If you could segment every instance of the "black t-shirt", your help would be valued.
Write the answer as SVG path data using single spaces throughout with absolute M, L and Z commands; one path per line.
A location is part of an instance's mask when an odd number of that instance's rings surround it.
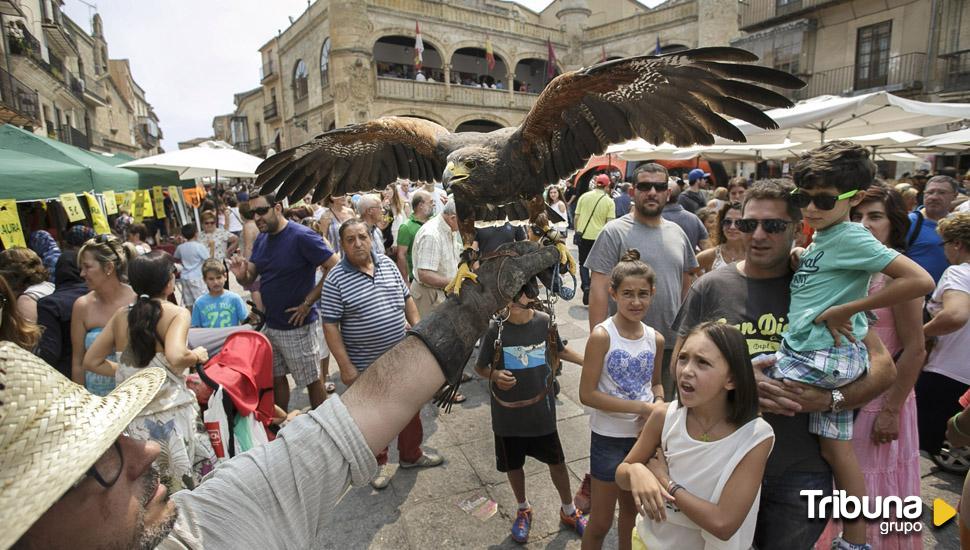
M 501 245 L 518 241 L 522 241 L 526 239 L 525 229 L 521 226 L 514 226 L 507 221 L 503 226 L 488 227 L 477 229 L 475 239 L 479 244 L 479 250 L 482 256 L 489 254 L 497 249 Z
M 547 344 L 549 317 L 541 312 L 535 312 L 531 321 L 520 325 L 505 321 L 502 336 L 503 357 L 501 363 L 495 366 L 496 370 L 510 370 L 516 379 L 516 384 L 508 391 L 492 386 L 495 396 L 490 393 L 492 424 L 495 435 L 509 437 L 532 437 L 552 434 L 556 429 L 555 396 L 551 386 L 543 399 L 527 407 L 508 408 L 496 402 L 495 395 L 507 402 L 527 400 L 539 394 L 550 382 Z M 477 362 L 478 367 L 487 370 L 493 358 L 498 325 L 493 321 L 483 337 Z M 557 335 L 557 347 L 561 351 L 563 346 Z
M 746 277 L 739 272 L 736 264 L 729 264 L 702 276 L 691 288 L 673 324 L 674 328 L 680 336 L 686 336 L 691 328 L 704 321 L 723 321 L 739 328 L 746 339 L 750 357 L 774 353 L 780 345 L 783 331 L 787 330 L 791 275 L 770 279 L 754 279 Z M 765 476 L 779 476 L 791 472 L 829 472 L 828 464 L 821 458 L 818 437 L 808 432 L 808 414 L 798 414 L 792 417 L 766 413 L 762 415 L 775 431 L 775 443 L 766 465 Z

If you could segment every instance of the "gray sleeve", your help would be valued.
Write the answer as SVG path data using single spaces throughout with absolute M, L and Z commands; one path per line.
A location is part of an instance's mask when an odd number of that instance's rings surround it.
M 689 240 L 684 236 L 684 271 L 687 272 L 696 269 L 699 265 L 693 248 Z
M 286 548 L 301 549 L 317 547 L 325 536 L 319 529 L 350 484 L 362 485 L 375 475 L 378 466 L 373 454 L 339 397 L 333 396 L 318 408 L 297 418 L 281 431 L 276 440 L 223 463 L 195 491 L 181 491 L 172 497 L 196 524 L 186 527 L 199 535 L 202 548 Z
M 704 304 L 703 295 L 701 281 L 697 281 L 690 289 L 675 318 L 670 328 L 682 337 L 686 336 L 688 332 L 702 320 L 703 302 Z
M 619 250 L 620 240 L 616 225 L 612 221 L 607 223 L 596 239 L 585 262 L 584 266 L 591 271 L 603 274 L 610 274 L 612 270 L 618 262 L 621 255 Z

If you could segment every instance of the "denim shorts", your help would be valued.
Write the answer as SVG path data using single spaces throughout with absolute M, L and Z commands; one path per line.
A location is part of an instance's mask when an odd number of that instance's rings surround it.
M 638 438 L 623 438 L 604 436 L 591 431 L 590 456 L 590 471 L 591 477 L 600 481 L 615 482 L 615 473 L 618 466 L 625 458 L 636 442 Z

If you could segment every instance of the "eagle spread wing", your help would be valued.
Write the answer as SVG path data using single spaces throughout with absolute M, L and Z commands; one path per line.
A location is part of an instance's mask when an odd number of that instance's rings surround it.
M 739 118 L 762 128 L 772 129 L 778 126 L 754 104 L 772 107 L 789 107 L 793 103 L 764 85 L 792 89 L 804 86 L 804 81 L 782 71 L 750 64 L 759 58 L 746 50 L 712 46 L 657 56 L 648 55 L 610 61 L 561 75 L 546 87 L 520 127 L 481 134 L 472 133 L 454 134 L 434 122 L 408 117 L 386 117 L 324 133 L 304 145 L 280 152 L 262 163 L 257 170 L 263 192 L 276 191 L 279 197 L 301 198 L 313 190 L 313 201 L 335 195 L 382 188 L 399 177 L 415 181 L 439 180 L 447 164 L 463 171 L 461 185 L 455 196 L 477 204 L 459 205 L 459 215 L 490 205 L 531 199 L 540 194 L 545 185 L 569 177 L 592 156 L 603 152 L 609 145 L 640 137 L 654 143 L 668 142 L 679 146 L 713 143 L 715 135 L 742 142 L 745 136 L 722 115 Z M 462 164 L 462 159 L 477 159 Z
M 279 197 L 289 197 L 292 201 L 301 198 L 313 191 L 312 201 L 316 202 L 328 196 L 381 189 L 398 178 L 426 182 L 439 180 L 444 169 L 448 148 L 442 141 L 452 135 L 447 129 L 431 121 L 406 117 L 384 117 L 375 120 L 327 132 L 300 146 L 283 151 L 262 162 L 257 170 L 261 193 L 276 191 Z
M 792 107 L 790 99 L 760 85 L 792 89 L 804 87 L 803 81 L 783 71 L 745 63 L 757 61 L 757 56 L 741 49 L 712 46 L 657 56 L 649 55 L 613 60 L 559 76 L 548 85 L 509 142 L 529 164 L 527 173 L 549 183 L 565 178 L 584 165 L 591 156 L 603 153 L 609 145 L 638 137 L 655 144 L 667 142 L 677 146 L 713 144 L 715 135 L 743 143 L 746 136 L 718 113 L 741 119 L 764 129 L 775 129 L 778 125 L 751 102 L 770 107 Z

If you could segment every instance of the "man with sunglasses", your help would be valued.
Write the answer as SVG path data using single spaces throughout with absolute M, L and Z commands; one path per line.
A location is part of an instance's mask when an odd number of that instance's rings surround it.
M 738 227 L 743 234 L 745 256 L 743 260 L 705 274 L 691 288 L 675 322 L 678 337 L 675 348 L 675 357 L 691 328 L 704 321 L 721 320 L 739 328 L 745 336 L 751 358 L 773 353 L 781 346 L 782 334 L 789 324 L 790 284 L 794 273 L 791 267 L 790 252 L 801 227 L 802 212 L 790 198 L 793 187 L 785 180 L 763 180 L 757 182 L 746 192 Z M 768 379 L 756 368 L 762 411 L 777 437 L 763 477 L 755 546 L 760 550 L 811 548 L 825 527 L 825 521 L 808 519 L 808 501 L 799 494 L 803 490 L 822 490 L 827 494 L 832 488 L 832 472 L 821 455 L 818 439 L 809 429 L 808 412 L 831 410 L 834 392 L 789 381 L 784 382 Z M 839 404 L 845 411 L 858 408 L 881 394 L 894 381 L 895 369 L 888 353 L 876 334 L 870 331 L 863 340 L 869 352 L 871 368 L 866 376 L 839 389 Z
M 672 386 L 668 368 L 675 335 L 671 327 L 681 302 L 690 286 L 692 273 L 699 269 L 694 250 L 685 232 L 676 224 L 664 218 L 662 214 L 670 196 L 667 168 L 655 163 L 645 163 L 637 168 L 634 175 L 635 189 L 633 212 L 607 223 L 594 244 L 585 265 L 591 272 L 589 318 L 590 331 L 614 312 L 616 306 L 609 298 L 610 274 L 626 250 L 633 248 L 639 250 L 641 259 L 651 266 L 656 274 L 654 298 L 642 321 L 662 333 L 668 343 L 661 363 L 665 389 Z
M 255 223 L 261 234 L 256 238 L 250 260 L 236 256 L 232 258 L 230 267 L 240 284 L 247 285 L 260 276 L 260 291 L 266 310 L 266 325 L 263 331 L 273 346 L 274 380 L 274 393 L 276 405 L 286 410 L 289 403 L 289 384 L 285 376 L 291 373 L 297 385 L 307 388 L 311 405 L 316 408 L 327 398 L 318 363 L 320 353 L 317 335 L 323 331 L 314 306 L 321 294 L 324 277 L 315 285 L 315 273 L 318 268 L 327 271 L 337 263 L 337 258 L 316 231 L 297 223 L 291 223 L 283 215 L 282 205 L 271 192 L 250 201 Z

